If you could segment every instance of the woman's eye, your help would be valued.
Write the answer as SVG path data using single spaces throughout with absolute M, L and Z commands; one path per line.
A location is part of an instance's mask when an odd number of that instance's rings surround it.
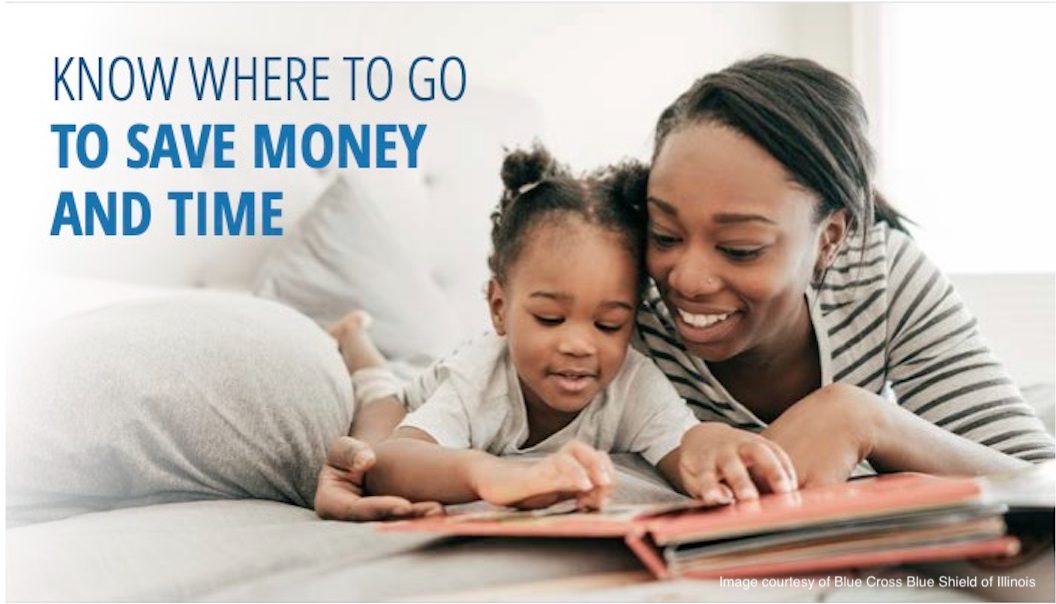
M 733 248 L 719 247 L 720 251 L 729 258 L 735 261 L 745 261 L 752 260 L 760 256 L 765 248 Z
M 654 231 L 650 231 L 650 238 L 657 247 L 664 248 L 670 247 L 676 245 L 679 240 L 679 238 Z
M 553 317 L 534 315 L 535 320 L 542 325 L 547 326 L 555 326 L 559 325 L 563 322 L 563 318 L 559 317 Z
M 596 327 L 601 331 L 607 333 L 613 333 L 618 332 L 625 326 L 622 324 L 617 324 L 595 323 Z

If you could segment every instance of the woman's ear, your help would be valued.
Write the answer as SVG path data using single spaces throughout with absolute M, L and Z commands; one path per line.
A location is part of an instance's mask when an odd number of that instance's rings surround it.
M 488 284 L 487 295 L 491 318 L 493 326 L 497 334 L 501 336 L 506 335 L 505 324 L 505 295 L 503 287 L 495 278 L 491 278 Z
M 847 236 L 848 226 L 847 213 L 845 209 L 841 209 L 834 212 L 826 219 L 819 234 L 818 251 L 815 266 L 815 275 L 822 275 L 835 259 L 839 250 Z

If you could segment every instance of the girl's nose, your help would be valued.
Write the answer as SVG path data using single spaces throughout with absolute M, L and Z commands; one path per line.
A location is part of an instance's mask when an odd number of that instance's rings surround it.
M 558 349 L 560 353 L 574 356 L 590 356 L 596 354 L 597 350 L 593 335 L 590 331 L 593 327 L 579 326 L 569 326 L 561 335 L 558 345 Z

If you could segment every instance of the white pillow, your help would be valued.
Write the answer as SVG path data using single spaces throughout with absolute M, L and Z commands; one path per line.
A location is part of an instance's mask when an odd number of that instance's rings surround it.
M 380 350 L 389 358 L 423 366 L 450 352 L 460 339 L 459 321 L 440 289 L 430 277 L 424 263 L 413 254 L 402 236 L 400 226 L 385 217 L 379 206 L 384 203 L 401 203 L 396 199 L 372 198 L 369 192 L 355 180 L 351 182 L 341 173 L 336 173 L 321 197 L 269 256 L 257 273 L 253 289 L 257 295 L 280 301 L 299 310 L 324 327 L 355 309 L 365 310 L 373 316 L 372 335 Z
M 7 408 L 7 521 L 9 525 L 58 519 L 80 513 L 178 501 L 225 498 L 261 498 L 312 507 L 317 476 L 330 440 L 347 432 L 351 417 L 352 387 L 334 340 L 304 316 L 280 304 L 246 295 L 202 291 L 130 301 L 74 315 L 29 333 L 9 345 Z

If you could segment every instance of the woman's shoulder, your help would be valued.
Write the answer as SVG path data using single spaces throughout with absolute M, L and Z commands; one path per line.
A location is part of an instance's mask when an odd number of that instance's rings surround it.
M 896 284 L 903 272 L 899 268 L 919 263 L 923 255 L 909 234 L 891 227 L 886 223 L 880 222 L 873 225 L 868 229 L 850 236 L 825 274 L 820 284 L 814 287 L 818 296 L 827 306 L 841 306 L 857 300 L 874 296 Z
M 834 260 L 826 276 L 826 282 L 841 285 L 854 284 L 864 274 L 871 277 L 884 272 L 887 260 L 894 231 L 883 222 L 871 226 L 868 230 L 852 233 L 847 239 Z

